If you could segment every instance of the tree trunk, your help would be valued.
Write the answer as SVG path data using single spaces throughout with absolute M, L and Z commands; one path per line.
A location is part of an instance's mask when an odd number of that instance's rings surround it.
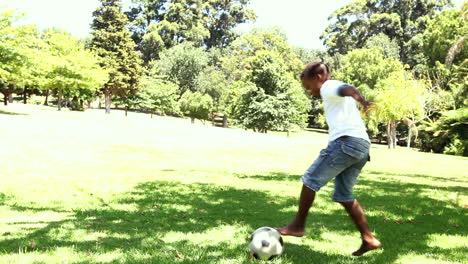
M 392 138 L 392 148 L 395 149 L 396 147 L 397 142 L 396 131 L 396 121 L 394 120 L 392 120 L 392 127 L 391 125 L 392 134 L 391 132 Z
M 127 118 L 128 114 L 128 108 L 130 107 L 126 106 L 125 107 L 125 115 Z
M 26 104 L 27 104 L 27 90 L 25 87 L 23 94 L 23 103 Z
M 112 96 L 110 92 L 106 92 L 105 95 L 105 112 L 106 114 L 110 114 L 111 100 L 111 96 Z
M 6 94 L 2 94 L 4 95 L 4 105 L 7 106 L 8 104 L 8 96 Z
M 408 128 L 408 135 L 407 146 L 409 150 L 411 147 L 412 132 L 411 125 L 409 125 Z
M 153 119 L 153 111 L 152 110 L 150 111 L 151 119 Z
M 61 111 L 62 101 L 62 93 L 61 89 L 58 89 L 58 111 Z
M 48 106 L 48 98 L 50 93 L 50 89 L 47 89 L 46 93 L 46 97 L 44 103 L 45 106 Z
M 223 128 L 227 128 L 228 126 L 228 117 L 229 116 L 225 115 L 223 117 Z
M 388 148 L 391 149 L 393 148 L 394 150 L 396 143 L 396 136 L 394 133 L 394 120 L 389 120 L 387 124 L 387 138 Z
M 8 103 L 11 103 L 9 104 L 13 103 L 13 93 L 9 93 L 7 97 L 8 97 Z

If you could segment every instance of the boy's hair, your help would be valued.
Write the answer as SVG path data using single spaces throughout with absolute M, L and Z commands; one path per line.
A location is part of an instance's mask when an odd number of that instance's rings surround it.
M 328 65 L 325 64 L 320 62 L 316 62 L 308 64 L 300 76 L 301 79 L 313 79 L 319 74 L 323 74 L 328 73 L 329 75 L 330 71 Z M 322 67 L 322 65 L 324 66 L 326 67 Z M 326 69 L 326 73 L 325 71 Z

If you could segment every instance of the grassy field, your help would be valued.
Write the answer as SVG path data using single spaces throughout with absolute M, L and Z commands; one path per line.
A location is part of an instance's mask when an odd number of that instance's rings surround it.
M 289 222 L 295 211 L 301 183 L 300 176 L 327 143 L 327 134 L 304 132 L 287 137 L 276 135 L 262 135 L 240 130 L 225 129 L 190 124 L 190 120 L 159 117 L 152 119 L 147 115 L 131 113 L 126 119 L 122 112 L 114 111 L 107 117 L 102 110 L 90 110 L 83 113 L 58 112 L 50 107 L 12 105 L 0 108 L 1 138 L 0 159 L 0 263 L 250 263 L 246 239 L 253 230 L 261 226 L 279 226 Z M 383 146 L 372 146 L 372 160 L 362 173 L 355 193 L 366 210 L 370 224 L 377 237 L 384 243 L 384 248 L 357 259 L 350 256 L 360 243 L 359 235 L 340 206 L 331 202 L 331 184 L 320 192 L 308 224 L 308 232 L 304 238 L 285 238 L 285 254 L 276 263 L 465 263 L 468 250 L 468 173 L 468 158 L 421 153 L 404 149 L 388 150 Z

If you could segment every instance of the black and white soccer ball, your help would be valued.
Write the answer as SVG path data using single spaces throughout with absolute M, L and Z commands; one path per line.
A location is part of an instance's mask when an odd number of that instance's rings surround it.
M 267 260 L 271 260 L 278 256 L 282 254 L 284 249 L 284 245 L 283 240 L 280 233 L 276 229 L 269 227 L 261 227 L 253 232 L 250 238 L 249 248 L 252 254 L 256 259 Z

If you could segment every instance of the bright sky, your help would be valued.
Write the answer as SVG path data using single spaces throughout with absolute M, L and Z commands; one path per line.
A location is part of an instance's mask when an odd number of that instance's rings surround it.
M 251 0 L 253 8 L 258 15 L 258 19 L 254 25 L 243 25 L 238 28 L 242 31 L 247 31 L 253 27 L 263 27 L 278 26 L 285 30 L 289 40 L 290 44 L 310 49 L 323 47 L 319 37 L 328 24 L 327 18 L 334 11 L 340 7 L 352 1 L 353 0 L 332 0 L 319 2 L 311 0 Z M 89 32 L 89 26 L 92 21 L 92 12 L 97 8 L 99 4 L 98 0 L 1 0 L 0 9 L 15 9 L 28 14 L 24 22 L 37 24 L 40 28 L 53 27 L 61 27 L 78 37 L 85 37 Z M 457 6 L 461 6 L 464 0 L 455 0 L 453 1 Z M 132 0 L 123 0 L 125 6 L 129 4 Z

